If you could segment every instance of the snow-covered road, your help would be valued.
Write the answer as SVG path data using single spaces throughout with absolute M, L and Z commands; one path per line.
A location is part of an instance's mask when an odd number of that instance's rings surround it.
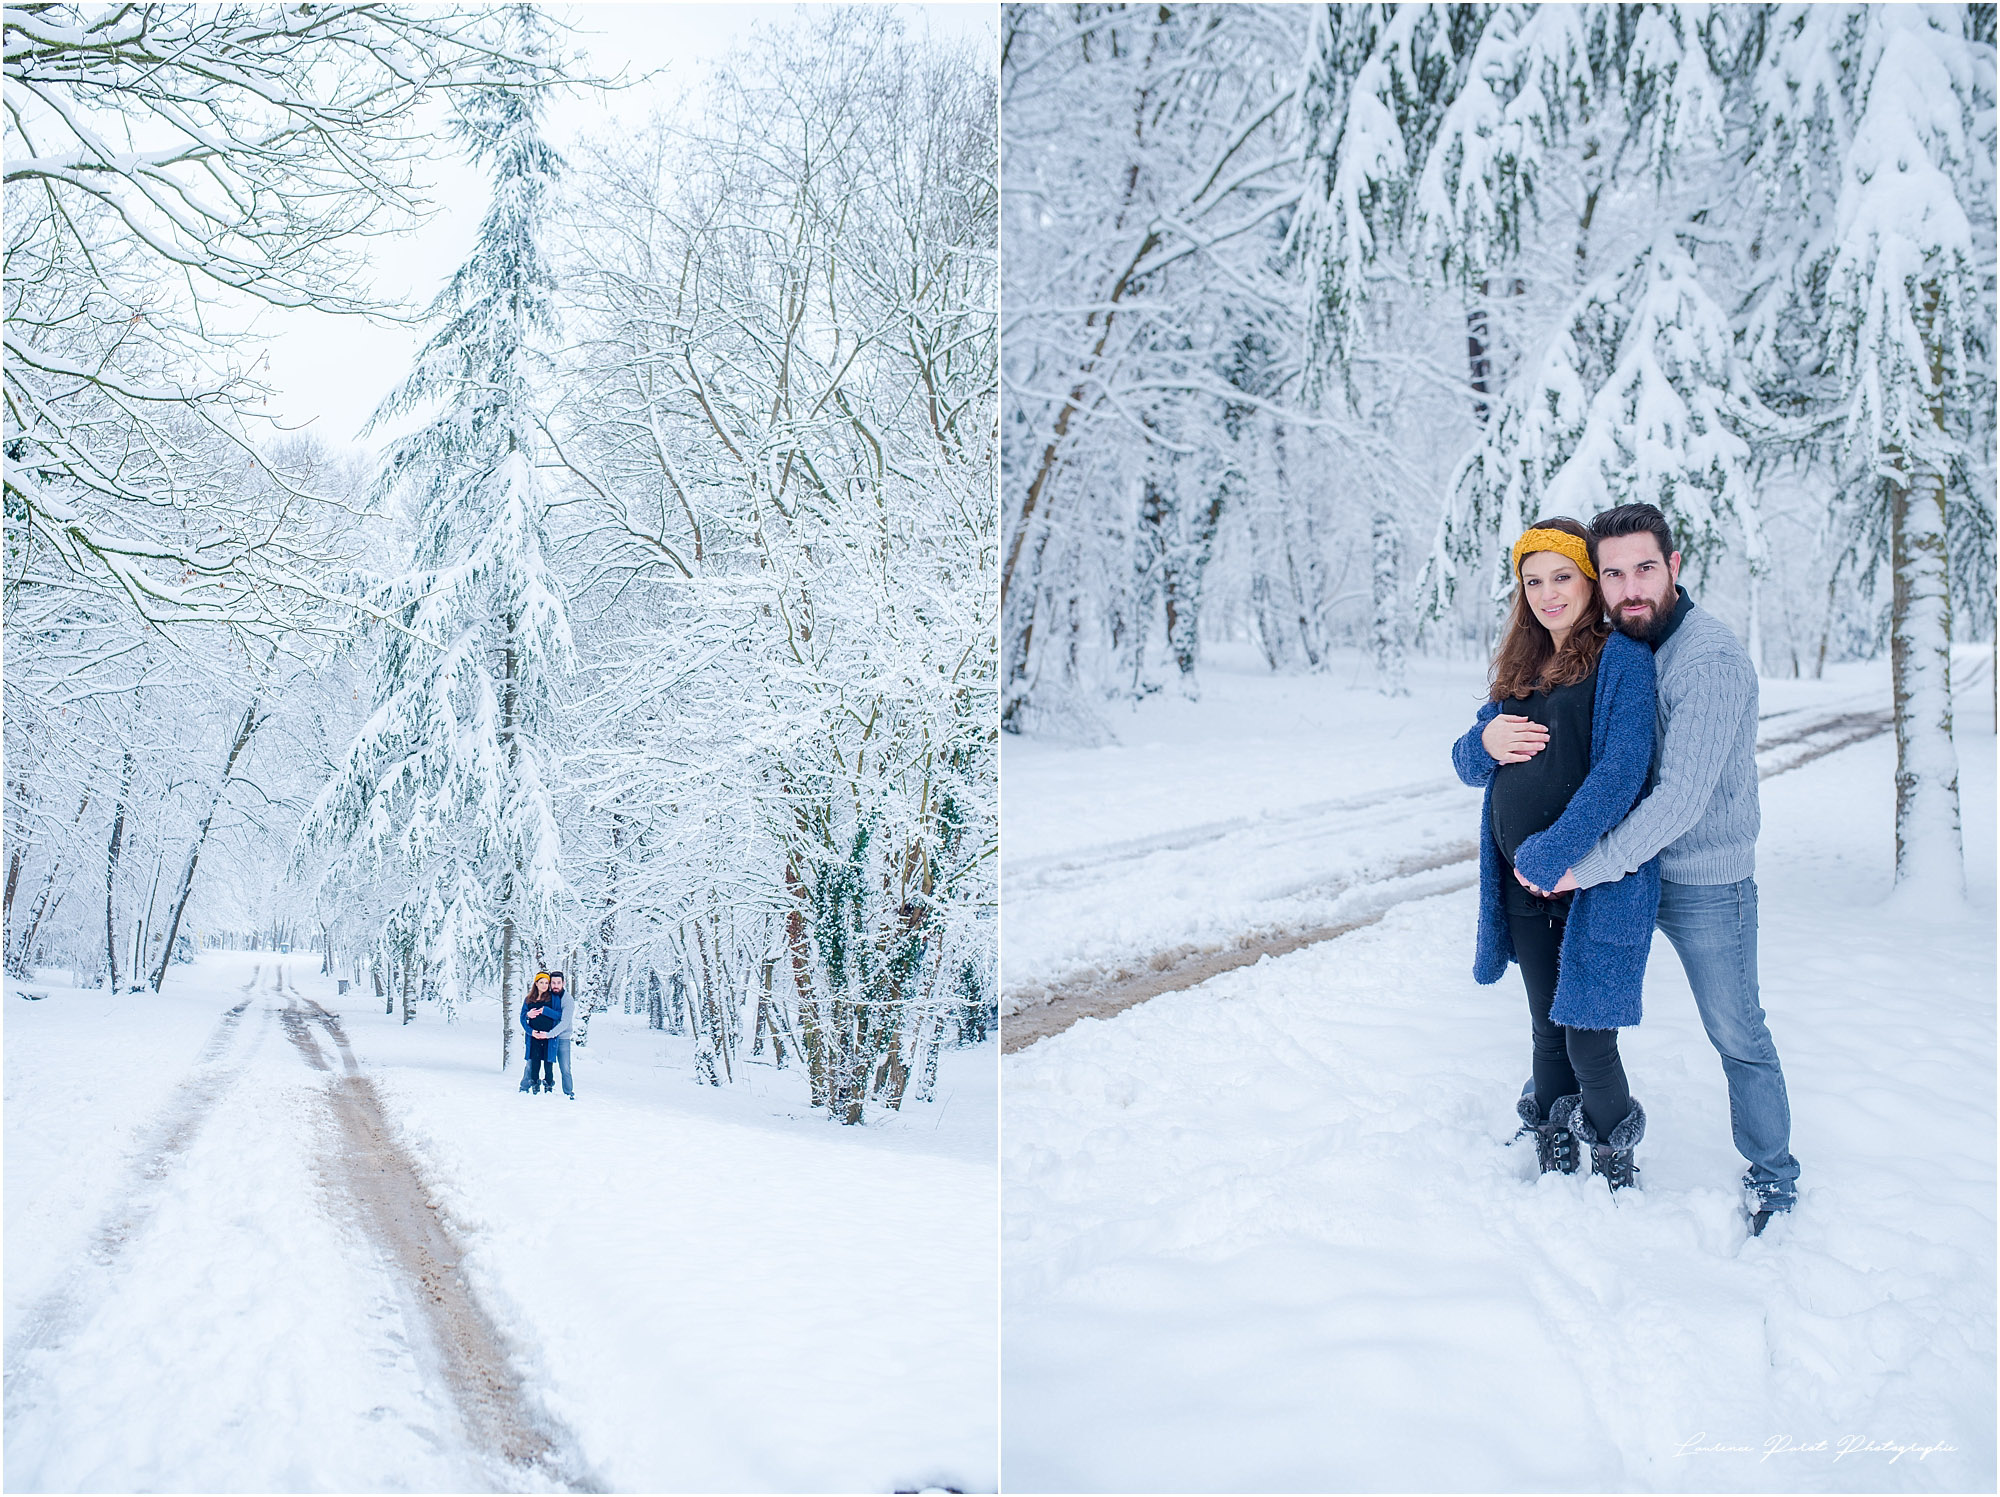
M 451 1388 L 427 1374 L 437 1355 L 417 1294 L 349 1200 L 325 1078 L 304 1063 L 283 1022 L 299 1016 L 276 959 L 252 963 L 179 1083 L 144 1117 L 120 1117 L 137 1142 L 83 1243 L 18 1230 L 37 1215 L 36 1186 L 60 1168 L 61 1109 L 60 1093 L 73 1087 L 86 1104 L 80 1124 L 121 1110 L 91 1074 L 92 1055 L 72 1052 L 53 1076 L 12 1084 L 46 1012 L 10 1014 L 6 1477 L 10 1490 L 237 1490 L 486 1488 L 511 1484 L 502 1459 L 468 1441 Z M 90 1002 L 84 995 L 59 995 L 50 1004 Z
M 1005 1483 L 1013 1490 L 1991 1490 L 1995 1479 L 1993 742 L 1986 689 L 1961 697 L 1959 733 L 1972 913 L 1919 931 L 1882 918 L 1893 860 L 1893 741 L 1880 734 L 1814 755 L 1855 726 L 1794 747 L 1795 767 L 1766 781 L 1760 861 L 1764 997 L 1790 1082 L 1803 1191 L 1800 1213 L 1760 1240 L 1744 1236 L 1723 1080 L 1670 945 L 1655 943 L 1644 1024 L 1626 1034 L 1627 1066 L 1651 1119 L 1641 1190 L 1612 1199 L 1599 1181 L 1534 1175 L 1533 1158 L 1507 1145 L 1528 1046 L 1517 977 L 1484 989 L 1468 977 L 1475 896 L 1468 890 L 1403 903 L 1369 928 L 1071 1028 L 1004 1061 Z M 1839 715 L 1852 681 L 1767 685 L 1766 711 Z M 1295 756 L 1338 781 L 1346 769 L 1304 711 Z M 1070 798 L 1118 800 L 1120 783 L 1073 754 Z M 1225 904 L 1254 872 L 1222 865 L 1205 876 Z M 1192 726 L 1159 755 L 1200 758 Z M 1008 934 L 1052 952 L 1073 933 Z M 1253 693 L 1225 710 L 1255 725 Z M 1008 823 L 1024 808 L 1010 779 Z
M 6 1484 L 9 1490 L 865 1490 L 936 1483 L 977 1490 L 995 1482 L 996 1339 L 992 1047 L 947 1055 L 938 1099 L 871 1128 L 843 1130 L 788 1104 L 794 1072 L 760 1073 L 732 1092 L 694 1086 L 667 1037 L 619 1014 L 600 1014 L 578 1063 L 578 1100 L 523 1096 L 494 1071 L 492 1023 L 398 1025 L 374 1003 L 336 996 L 312 957 L 209 953 L 154 999 L 36 983 L 7 986 Z

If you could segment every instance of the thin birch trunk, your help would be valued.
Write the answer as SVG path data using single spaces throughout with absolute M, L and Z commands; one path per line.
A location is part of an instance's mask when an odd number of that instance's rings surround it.
M 110 990 L 115 993 L 119 986 L 119 979 L 114 921 L 114 902 L 115 880 L 121 855 L 126 812 L 135 760 L 131 750 L 127 749 L 123 756 L 121 784 L 110 834 L 105 883 L 105 931 Z
M 1893 592 L 1891 650 L 1897 753 L 1896 788 L 1896 882 L 1922 889 L 1928 897 L 1964 897 L 1964 877 L 1956 753 L 1953 741 L 1950 678 L 1950 609 L 1944 475 L 1931 465 L 1891 451 L 1901 482 L 1891 478 Z M 1939 294 L 1935 282 L 1925 286 L 1917 321 L 1932 356 L 1932 389 L 1942 388 L 1942 350 L 1931 336 Z M 1944 411 L 1934 404 L 1933 417 L 1941 427 Z
M 151 984 L 155 992 L 162 986 L 186 906 L 190 896 L 199 859 L 215 815 L 228 789 L 235 764 L 250 741 L 258 725 L 257 712 L 258 700 L 254 698 L 246 708 L 231 742 L 209 806 L 197 830 L 178 884 L 166 937 Z M 331 961 L 331 943 L 329 939 L 327 957 Z

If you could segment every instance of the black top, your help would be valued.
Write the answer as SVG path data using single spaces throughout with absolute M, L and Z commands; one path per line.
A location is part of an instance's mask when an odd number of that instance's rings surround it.
M 1595 682 L 1595 671 L 1585 681 L 1501 702 L 1501 713 L 1524 716 L 1550 729 L 1547 747 L 1526 762 L 1497 766 L 1492 785 L 1492 820 L 1495 839 L 1509 870 L 1503 878 L 1504 901 L 1509 913 L 1546 913 L 1553 902 L 1559 915 L 1567 910 L 1568 898 L 1546 903 L 1535 898 L 1512 876 L 1511 865 L 1520 844 L 1556 823 L 1589 773 Z
M 1647 642 L 1656 653 L 1678 628 L 1693 606 L 1693 602 L 1685 587 L 1676 584 L 1677 599 L 1674 606 L 1662 621 L 1657 631 Z

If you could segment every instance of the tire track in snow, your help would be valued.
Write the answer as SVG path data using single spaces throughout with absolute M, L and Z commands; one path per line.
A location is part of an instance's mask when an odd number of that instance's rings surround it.
M 1459 891 L 1477 882 L 1477 842 L 1467 839 L 1416 853 L 1393 865 L 1362 871 L 1350 880 L 1322 888 L 1339 903 L 1352 903 L 1353 913 L 1311 928 L 1250 933 L 1224 948 L 1179 948 L 1126 961 L 1114 972 L 1093 971 L 1044 987 L 1044 1001 L 1002 1016 L 1002 1051 L 1008 1055 L 1065 1030 L 1082 1018 L 1106 1018 L 1163 993 L 1187 989 L 1271 955 L 1275 957 L 1373 925 L 1400 903 Z M 1449 791 L 1462 789 L 1456 780 L 1410 785 L 1384 795 L 1318 803 L 1294 817 L 1238 818 L 1073 854 L 1030 861 L 1026 887 L 1035 892 L 1053 891 L 1100 878 L 1114 865 L 1165 850 L 1179 851 L 1224 841 L 1248 831 L 1250 846 L 1269 852 L 1307 837 L 1356 837 L 1409 819 L 1421 809 L 1444 803 Z M 1759 781 L 1790 771 L 1891 730 L 1892 710 L 1848 708 L 1759 737 Z M 1760 717 L 1760 725 L 1796 717 L 1812 709 L 1788 709 Z M 1003 869 L 1003 892 L 1016 876 Z
M 1346 833 L 1371 826 L 1405 820 L 1420 810 L 1453 804 L 1465 789 L 1454 776 L 1362 795 L 1311 803 L 1279 816 L 1244 816 L 1064 853 L 1018 860 L 1003 871 L 1010 890 L 1016 894 L 1057 892 L 1100 881 L 1111 867 L 1162 852 L 1181 852 L 1237 838 L 1269 851 L 1309 839 L 1322 829 Z
M 128 1181 L 90 1237 L 86 1253 L 66 1272 L 59 1284 L 25 1313 L 20 1329 L 7 1339 L 4 1404 L 8 1425 L 33 1405 L 37 1363 L 70 1339 L 82 1323 L 85 1309 L 101 1297 L 103 1278 L 114 1270 L 124 1249 L 145 1229 L 165 1193 L 167 1179 L 201 1132 L 215 1106 L 245 1071 L 258 1046 L 255 1040 L 236 1054 L 241 1018 L 256 997 L 265 968 L 259 962 L 243 986 L 241 1000 L 223 1012 L 172 1101 L 144 1133 L 133 1158 Z
M 501 1462 L 498 1474 L 539 1478 L 569 1491 L 603 1491 L 577 1455 L 574 1438 L 529 1395 L 502 1334 L 480 1305 L 463 1268 L 462 1253 L 431 1198 L 416 1163 L 396 1139 L 370 1079 L 362 1073 L 337 1016 L 298 992 L 279 970 L 278 986 L 287 1003 L 277 1017 L 306 1064 L 330 1077 L 324 1094 L 338 1139 L 325 1174 L 340 1184 L 364 1233 L 390 1267 L 427 1338 L 431 1374 L 446 1387 L 460 1415 L 471 1450 Z M 313 1032 L 322 1029 L 338 1052 L 342 1071 L 336 1075 Z

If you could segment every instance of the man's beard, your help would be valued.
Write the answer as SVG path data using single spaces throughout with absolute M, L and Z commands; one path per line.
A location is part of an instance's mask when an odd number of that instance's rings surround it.
M 1651 644 L 1662 631 L 1673 610 L 1670 605 L 1675 599 L 1670 593 L 1667 598 L 1650 600 L 1650 611 L 1642 616 L 1627 613 L 1624 603 L 1613 613 L 1613 624 L 1620 632 L 1641 643 Z

